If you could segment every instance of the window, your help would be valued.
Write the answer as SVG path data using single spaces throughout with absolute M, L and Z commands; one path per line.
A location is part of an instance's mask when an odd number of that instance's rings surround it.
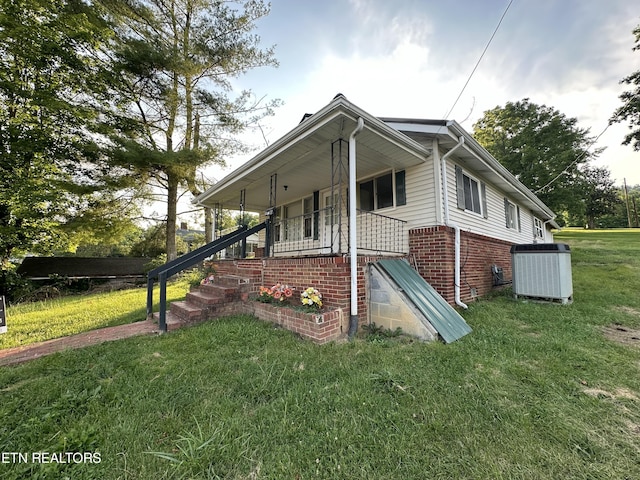
M 534 218 L 534 237 L 537 238 L 544 238 L 544 226 L 543 222 L 539 219 L 535 217 Z
M 304 215 L 303 220 L 303 237 L 306 239 L 312 237 L 312 226 L 313 224 L 312 219 L 313 205 L 313 201 L 312 197 L 308 197 L 303 200 L 303 211 Z
M 319 237 L 319 212 L 318 208 L 319 196 L 319 191 L 314 191 L 313 195 L 289 204 L 280 206 L 274 208 L 273 223 L 273 236 L 274 242 L 289 241 L 287 242 L 299 241 L 303 239 L 310 239 L 317 240 Z
M 484 216 L 484 218 L 488 218 L 486 202 L 486 188 L 485 184 L 466 174 L 461 167 L 456 166 L 455 170 L 456 178 L 457 202 L 458 208 Z
M 378 209 L 382 208 L 393 207 L 393 180 L 392 175 L 390 172 L 389 174 L 379 177 L 375 179 L 376 187 L 376 195 L 377 205 L 376 205 Z
M 374 184 L 373 180 L 371 180 L 360 184 L 360 206 L 361 210 L 367 211 L 371 211 L 375 209 L 374 198 Z
M 463 174 L 464 195 L 465 203 L 465 209 L 480 214 L 481 212 L 480 199 L 480 195 L 479 191 L 478 182 Z
M 365 182 L 360 183 L 359 187 L 360 203 L 360 209 L 366 211 L 371 211 L 379 209 L 402 205 L 406 205 L 405 170 L 401 171 L 388 173 Z
M 520 211 L 519 207 L 511 202 L 506 198 L 504 198 L 506 227 L 509 229 L 514 229 L 520 231 Z

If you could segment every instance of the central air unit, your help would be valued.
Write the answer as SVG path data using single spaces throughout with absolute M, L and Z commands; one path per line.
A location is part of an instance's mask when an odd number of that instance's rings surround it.
M 513 292 L 516 299 L 520 296 L 552 300 L 559 300 L 564 304 L 571 303 L 573 299 L 573 293 L 571 263 L 570 249 L 567 244 L 537 244 L 515 245 L 511 247 L 513 282 Z

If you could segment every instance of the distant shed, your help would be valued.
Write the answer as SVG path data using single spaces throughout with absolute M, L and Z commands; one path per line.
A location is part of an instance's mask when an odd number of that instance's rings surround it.
M 18 268 L 17 273 L 32 280 L 49 280 L 52 274 L 72 280 L 86 279 L 121 280 L 132 281 L 141 280 L 146 277 L 145 266 L 151 259 L 144 257 L 107 257 L 101 258 L 79 257 L 26 257 Z

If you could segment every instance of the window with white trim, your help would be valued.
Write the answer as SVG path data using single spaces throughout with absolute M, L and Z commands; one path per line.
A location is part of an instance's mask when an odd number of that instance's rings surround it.
M 390 172 L 359 184 L 359 191 L 360 209 L 366 211 L 371 211 L 406 204 L 405 171 Z
M 537 238 L 544 238 L 544 226 L 543 221 L 536 217 L 534 217 L 534 237 Z
M 455 166 L 457 202 L 458 208 L 481 215 L 485 218 L 488 218 L 488 214 L 486 198 L 486 187 L 484 183 L 479 181 L 475 178 L 463 171 L 460 166 Z
M 504 198 L 505 212 L 506 228 L 520 231 L 521 228 L 520 223 L 520 211 L 519 207 L 511 202 L 506 198 Z

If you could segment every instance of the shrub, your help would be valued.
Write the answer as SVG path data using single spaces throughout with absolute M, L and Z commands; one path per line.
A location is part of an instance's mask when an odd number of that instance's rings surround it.
M 16 265 L 10 263 L 8 266 L 4 267 L 0 270 L 0 295 L 4 295 L 7 302 L 12 303 L 29 294 L 34 288 L 32 283 L 27 279 L 23 277 L 16 272 Z

